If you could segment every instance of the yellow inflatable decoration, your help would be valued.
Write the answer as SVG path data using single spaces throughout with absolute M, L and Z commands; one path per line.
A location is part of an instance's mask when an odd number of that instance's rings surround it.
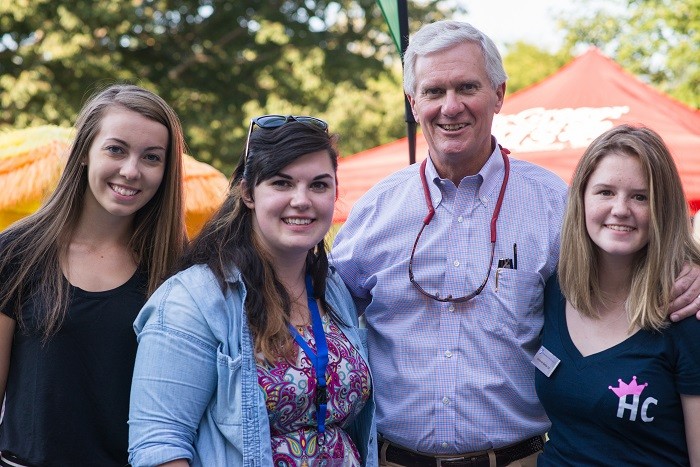
M 43 126 L 25 129 L 0 132 L 0 231 L 15 221 L 36 211 L 46 197 L 55 187 L 63 169 L 71 140 L 72 129 L 55 126 Z M 228 187 L 228 181 L 224 174 L 207 164 L 196 160 L 185 154 L 184 161 L 185 214 L 188 234 L 193 237 L 223 201 Z

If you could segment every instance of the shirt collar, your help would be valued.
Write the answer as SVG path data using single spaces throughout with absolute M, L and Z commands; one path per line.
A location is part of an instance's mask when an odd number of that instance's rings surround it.
M 494 190 L 500 189 L 503 180 L 504 172 L 504 163 L 499 146 L 495 137 L 492 135 L 492 145 L 494 148 L 490 156 L 477 174 L 471 177 L 478 177 L 480 185 L 479 192 L 479 196 L 484 202 L 484 197 L 490 198 L 493 197 Z M 447 180 L 440 177 L 431 158 L 429 156 L 426 167 L 426 178 L 434 183 L 428 183 L 431 193 L 431 197 L 434 206 L 438 204 L 442 196 L 441 187 Z
M 235 283 L 243 283 L 242 276 L 240 271 L 237 266 L 233 264 L 229 264 L 224 271 L 224 280 L 228 283 L 234 284 Z
M 483 181 L 479 190 L 479 196 L 484 202 L 484 197 L 495 199 L 503 181 L 505 166 L 501 151 L 495 137 L 492 136 L 492 144 L 494 149 L 489 158 L 479 172 Z

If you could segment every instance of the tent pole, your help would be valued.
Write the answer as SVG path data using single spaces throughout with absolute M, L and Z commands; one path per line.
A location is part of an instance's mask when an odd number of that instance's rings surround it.
M 407 124 L 407 133 L 409 148 L 409 164 L 416 163 L 416 122 L 414 118 L 408 98 L 404 95 L 405 111 L 405 120 Z M 401 46 L 401 60 L 403 65 L 404 55 L 409 43 L 408 7 L 407 0 L 397 0 Z

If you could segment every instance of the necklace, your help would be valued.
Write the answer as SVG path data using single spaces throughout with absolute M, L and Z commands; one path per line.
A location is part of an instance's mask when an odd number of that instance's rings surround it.
M 306 286 L 304 286 L 299 294 L 295 298 L 291 300 L 291 308 L 290 323 L 297 329 L 300 334 L 303 334 L 305 329 L 311 324 L 311 316 L 307 304 L 301 301 L 301 299 L 306 291 Z M 294 318 L 295 316 L 300 319 L 296 320 Z
M 607 324 L 612 325 L 617 323 L 623 319 L 628 317 L 627 311 L 625 305 L 627 298 L 625 296 L 622 300 L 613 298 L 599 299 L 597 301 L 596 311 L 598 314 L 598 320 Z

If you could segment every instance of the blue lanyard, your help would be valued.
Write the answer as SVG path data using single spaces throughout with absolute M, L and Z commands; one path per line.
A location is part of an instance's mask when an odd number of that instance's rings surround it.
M 309 346 L 293 325 L 289 324 L 289 328 L 293 337 L 314 364 L 316 380 L 315 403 L 317 414 L 318 431 L 320 435 L 324 434 L 328 396 L 326 384 L 326 370 L 328 362 L 328 348 L 320 314 L 313 292 L 313 288 L 310 275 L 306 275 L 306 283 L 308 307 L 312 318 L 312 328 L 317 350 L 315 353 Z M 319 436 L 319 443 L 323 444 L 323 436 Z

